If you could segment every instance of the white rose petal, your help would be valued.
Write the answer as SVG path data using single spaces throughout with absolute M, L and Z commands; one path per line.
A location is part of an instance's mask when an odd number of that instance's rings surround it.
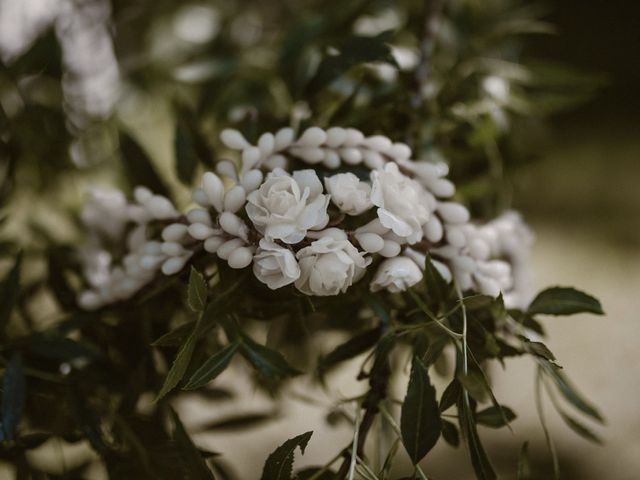
M 292 176 L 280 169 L 275 169 L 267 178 L 260 188 L 248 195 L 246 210 L 249 217 L 257 229 L 269 240 L 274 240 L 278 239 L 290 244 L 298 243 L 304 238 L 308 230 L 320 230 L 326 226 L 329 220 L 326 209 L 329 201 L 329 196 L 322 194 L 322 186 L 314 170 L 307 170 L 295 171 Z
M 430 218 L 436 200 L 416 181 L 402 174 L 395 163 L 388 163 L 382 171 L 375 171 L 371 172 L 372 185 L 371 200 L 378 208 L 378 217 L 382 225 L 390 229 L 398 236 L 404 238 L 411 244 L 421 240 L 423 233 L 422 227 Z
M 360 252 L 348 240 L 336 240 L 330 237 L 323 237 L 297 253 L 301 272 L 300 278 L 295 282 L 295 286 L 304 293 L 310 295 L 324 296 L 335 295 L 346 292 L 347 288 L 363 276 L 367 265 L 371 262 L 371 258 Z
M 371 290 L 375 292 L 380 290 L 385 289 L 393 293 L 404 291 L 408 288 L 416 284 L 422 279 L 423 275 L 420 269 L 413 260 L 401 256 L 385 260 L 381 263 L 370 285 Z
M 342 211 L 350 215 L 358 215 L 370 209 L 373 205 L 370 199 L 371 187 L 368 183 L 360 181 L 357 176 L 352 173 L 343 173 L 324 178 L 324 181 L 327 192 L 331 195 L 331 201 Z
M 253 258 L 253 271 L 257 279 L 273 290 L 277 289 L 294 282 L 300 277 L 300 268 L 293 253 L 288 249 L 269 241 L 265 239 L 261 239 L 257 253 Z

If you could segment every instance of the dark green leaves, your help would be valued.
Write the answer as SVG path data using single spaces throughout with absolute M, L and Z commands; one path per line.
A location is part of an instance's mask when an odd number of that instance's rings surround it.
M 441 424 L 440 413 L 436 399 L 436 393 L 434 388 L 431 384 L 427 369 L 418 358 L 414 358 L 407 392 L 402 406 L 401 417 L 401 430 L 403 443 L 413 463 L 417 464 L 435 445 L 441 433 Z
M 261 480 L 292 480 L 292 471 L 295 451 L 298 446 L 303 454 L 306 447 L 313 433 L 312 430 L 288 440 L 278 447 L 268 458 L 264 466 Z
M 553 380 L 558 388 L 559 391 L 567 401 L 580 411 L 585 414 L 602 423 L 604 420 L 599 411 L 588 402 L 580 393 L 576 391 L 562 371 L 559 367 L 549 362 L 544 362 L 543 365 L 544 372 L 548 374 Z
M 202 316 L 194 326 L 191 332 L 179 349 L 176 357 L 173 362 L 162 387 L 156 398 L 156 402 L 163 397 L 177 385 L 183 377 L 190 363 L 196 344 L 200 337 L 203 327 L 203 318 Z
M 509 408 L 504 406 L 499 407 L 491 406 L 481 411 L 476 414 L 476 422 L 485 426 L 496 429 L 505 426 L 516 418 L 516 414 Z
M 2 386 L 2 394 L 0 436 L 0 441 L 14 440 L 15 436 L 15 431 L 21 417 L 24 407 L 26 389 L 22 358 L 20 354 L 14 352 L 6 368 L 3 379 Z
M 240 341 L 236 341 L 229 345 L 210 357 L 189 379 L 183 389 L 188 390 L 196 389 L 202 387 L 215 378 L 227 368 L 233 356 L 240 346 Z
M 476 423 L 468 395 L 463 395 L 458 405 L 458 411 L 460 427 L 468 448 L 473 468 L 477 476 L 478 480 L 495 480 L 497 477 L 479 438 L 476 427 Z
M 0 333 L 3 335 L 9 320 L 11 313 L 17 301 L 20 287 L 19 283 L 21 263 L 22 263 L 22 252 L 16 258 L 14 265 L 0 284 Z
M 324 373 L 332 367 L 343 361 L 350 359 L 366 351 L 375 345 L 381 335 L 382 331 L 380 327 L 376 327 L 365 331 L 351 338 L 346 342 L 338 346 L 320 360 L 318 367 L 320 374 Z
M 151 160 L 139 144 L 131 137 L 123 132 L 120 132 L 120 147 L 123 157 L 124 166 L 129 180 L 132 186 L 142 185 L 150 189 L 153 193 L 166 196 L 169 196 L 169 191 L 165 184 L 158 174 Z
M 441 305 L 446 301 L 450 293 L 450 288 L 449 286 L 440 273 L 434 265 L 429 255 L 427 255 L 425 262 L 424 281 L 426 285 L 427 297 L 430 305 Z
M 553 287 L 540 292 L 532 302 L 528 309 L 528 314 L 569 315 L 579 313 L 585 313 L 604 314 L 600 302 L 595 298 L 585 293 L 570 287 Z
M 183 108 L 179 108 L 176 115 L 176 124 L 174 137 L 175 167 L 178 178 L 187 185 L 191 186 L 199 162 L 209 162 L 210 158 L 210 154 L 209 149 L 204 139 L 197 128 L 196 121 L 192 113 Z
M 188 303 L 191 309 L 196 312 L 202 312 L 206 306 L 207 294 L 208 289 L 206 283 L 202 274 L 200 273 L 192 266 L 190 272 L 188 287 Z
M 171 418 L 174 425 L 173 438 L 179 452 L 181 460 L 181 464 L 184 465 L 184 478 L 196 480 L 214 480 L 215 478 L 213 474 L 207 465 L 200 451 L 196 448 L 175 411 L 170 409 Z
M 338 53 L 335 55 L 329 55 L 325 56 L 318 68 L 315 75 L 307 86 L 307 92 L 318 92 L 355 66 L 363 63 L 379 61 L 397 65 L 390 48 L 386 42 L 390 40 L 391 36 L 391 32 L 384 32 L 376 36 L 358 36 L 354 35 L 350 36 L 340 44 L 336 46 Z
M 296 375 L 300 373 L 288 364 L 286 360 L 280 352 L 276 351 L 257 343 L 245 335 L 243 338 L 240 349 L 243 356 L 268 380 L 280 380 L 286 377 Z

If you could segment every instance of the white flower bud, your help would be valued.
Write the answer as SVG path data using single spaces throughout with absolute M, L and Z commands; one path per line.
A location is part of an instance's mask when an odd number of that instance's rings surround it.
M 164 242 L 161 248 L 163 253 L 168 256 L 180 256 L 184 254 L 185 250 L 182 244 L 174 242 Z
M 418 283 L 423 277 L 422 271 L 413 260 L 402 256 L 388 259 L 381 263 L 369 287 L 373 292 L 385 289 L 393 293 L 404 291 L 408 288 Z
M 271 170 L 275 170 L 280 168 L 283 169 L 287 166 L 287 160 L 285 156 L 277 154 L 279 155 L 273 155 L 264 161 L 264 166 Z
M 437 269 L 444 280 L 449 284 L 452 280 L 452 275 L 450 269 L 443 263 L 436 260 L 432 260 L 432 263 L 436 269 Z
M 346 139 L 344 142 L 344 146 L 351 147 L 355 147 L 361 144 L 364 139 L 364 136 L 362 132 L 356 129 L 348 128 L 346 131 Z
M 295 147 L 291 149 L 291 153 L 305 161 L 306 163 L 315 164 L 319 163 L 323 160 L 325 155 L 325 151 L 321 148 L 309 147 Z
M 327 148 L 324 152 L 324 158 L 322 162 L 324 166 L 330 169 L 336 169 L 340 166 L 341 162 L 339 155 L 335 151 Z
M 192 223 L 188 228 L 188 232 L 190 236 L 197 240 L 204 240 L 214 235 L 216 231 L 210 227 L 204 224 L 198 223 Z
M 362 160 L 362 153 L 358 148 L 343 148 L 339 149 L 339 153 L 344 162 L 348 164 L 353 165 L 360 163 Z
M 337 228 L 333 227 L 331 228 L 325 229 L 321 231 L 311 231 L 307 232 L 307 238 L 317 239 L 327 237 L 331 238 L 335 240 L 347 240 L 347 235 L 344 230 Z
M 441 178 L 427 183 L 427 186 L 431 192 L 435 195 L 439 197 L 447 198 L 453 196 L 455 192 L 455 185 L 450 180 Z
M 478 238 L 472 240 L 469 244 L 469 252 L 474 259 L 485 260 L 489 257 L 490 251 L 489 245 L 483 240 Z
M 244 188 L 246 192 L 251 192 L 255 190 L 259 187 L 262 182 L 263 178 L 263 174 L 260 170 L 254 169 L 255 170 L 250 170 L 244 174 L 241 180 L 241 183 Z
M 262 158 L 269 156 L 274 151 L 275 143 L 274 135 L 270 133 L 265 133 L 260 136 L 258 143 L 258 147 L 261 153 Z
M 150 198 L 147 203 L 147 207 L 153 217 L 157 219 L 164 220 L 176 217 L 179 215 L 178 213 L 172 204 L 166 197 L 159 195 L 155 195 Z
M 236 185 L 229 190 L 225 195 L 224 200 L 224 210 L 228 212 L 232 212 L 234 213 L 241 209 L 244 205 L 246 201 L 246 192 L 244 188 L 240 185 Z
M 216 253 L 218 257 L 224 260 L 228 260 L 229 257 L 233 251 L 243 246 L 244 242 L 240 239 L 236 238 L 227 241 L 221 244 L 218 248 Z
M 216 164 L 216 172 L 220 175 L 228 177 L 232 179 L 237 179 L 236 165 L 232 162 L 228 160 L 222 160 Z
M 221 132 L 220 137 L 221 140 L 224 145 L 231 149 L 238 150 L 242 150 L 250 146 L 250 145 L 244 137 L 238 130 L 232 129 L 226 129 Z
M 364 151 L 363 156 L 364 162 L 367 167 L 371 170 L 379 170 L 383 168 L 385 164 L 384 158 L 377 152 L 369 150 L 368 151 Z
M 164 275 L 172 275 L 179 272 L 185 265 L 188 259 L 185 257 L 171 257 L 165 261 L 162 265 L 161 270 Z
M 377 252 L 382 256 L 389 258 L 398 256 L 401 250 L 401 246 L 398 243 L 391 240 L 385 240 L 384 243 L 383 248 Z
M 455 247 L 460 248 L 464 247 L 466 244 L 466 239 L 463 232 L 460 228 L 452 227 L 451 226 L 446 229 L 446 236 L 447 242 Z
M 81 307 L 86 310 L 94 310 L 98 309 L 101 305 L 101 300 L 98 294 L 92 291 L 88 290 L 81 293 L 78 299 L 78 302 Z
M 249 147 L 242 151 L 242 170 L 245 171 L 249 170 L 253 168 L 257 165 L 261 158 L 261 152 L 259 148 L 255 147 Z
M 247 227 L 242 219 L 233 213 L 229 212 L 223 212 L 218 219 L 220 226 L 223 230 L 231 235 L 242 238 L 242 239 L 246 240 L 247 236 Z
M 178 242 L 182 241 L 187 234 L 188 228 L 186 225 L 179 223 L 173 223 L 164 228 L 161 235 L 164 241 L 169 242 Z
M 148 241 L 141 249 L 144 254 L 153 255 L 159 255 L 161 252 L 161 242 L 155 241 Z
M 163 258 L 153 255 L 143 255 L 140 260 L 140 264 L 143 269 L 148 270 L 153 270 L 157 269 L 161 262 L 162 262 Z
M 478 274 L 474 275 L 474 279 L 479 288 L 480 293 L 493 297 L 497 297 L 500 293 L 500 287 L 498 283 L 494 279 Z
M 195 188 L 192 192 L 191 199 L 192 197 L 192 201 L 199 205 L 203 207 L 209 206 L 210 204 L 208 198 L 203 189 L 199 188 Z
M 295 136 L 294 129 L 287 127 L 279 130 L 276 134 L 274 140 L 274 151 L 280 151 L 289 147 L 293 143 Z
M 377 218 L 360 227 L 355 231 L 358 233 L 375 233 L 379 235 L 385 235 L 391 230 L 383 226 L 378 218 Z
M 231 253 L 228 258 L 228 263 L 231 268 L 237 269 L 241 269 L 246 267 L 252 263 L 253 255 L 250 249 L 246 247 L 240 247 Z
M 211 217 L 208 211 L 204 209 L 200 209 L 196 208 L 197 209 L 192 209 L 186 214 L 187 220 L 191 223 L 200 223 L 210 227 L 213 225 L 212 222 Z
M 326 140 L 327 136 L 324 130 L 318 127 L 310 127 L 303 133 L 296 143 L 301 146 L 306 147 L 318 147 L 323 144 Z
M 409 146 L 403 143 L 395 143 L 385 152 L 390 156 L 395 159 L 399 159 L 403 160 L 410 159 L 412 152 Z
M 127 208 L 127 213 L 129 218 L 134 222 L 139 224 L 143 224 L 149 222 L 152 218 L 151 214 L 147 208 L 137 205 L 129 205 Z
M 203 176 L 203 189 L 208 198 L 211 205 L 219 212 L 223 211 L 224 186 L 220 178 L 212 172 L 206 172 Z
M 384 239 L 379 235 L 372 233 L 356 233 L 355 237 L 359 243 L 362 249 L 370 253 L 376 253 L 384 248 Z
M 375 135 L 366 138 L 363 142 L 364 145 L 373 150 L 384 153 L 393 145 L 390 139 L 384 136 L 380 135 Z
M 458 203 L 452 202 L 440 202 L 437 207 L 437 210 L 441 216 L 443 220 L 447 223 L 460 224 L 468 222 L 470 217 L 469 212 L 464 206 Z
M 136 186 L 133 192 L 133 196 L 137 203 L 141 204 L 145 204 L 152 198 L 153 194 L 149 189 L 143 186 Z
M 439 242 L 443 236 L 443 227 L 441 222 L 439 218 L 434 215 L 427 222 L 423 227 L 423 231 L 426 237 L 430 242 L 435 243 Z
M 215 254 L 220 246 L 224 241 L 222 237 L 214 236 L 213 237 L 207 238 L 204 243 L 204 248 L 207 252 Z
M 477 264 L 472 258 L 468 256 L 460 255 L 450 259 L 450 262 L 455 269 L 465 272 L 469 272 L 469 273 L 473 272 L 476 268 Z
M 345 129 L 338 127 L 333 127 L 328 129 L 326 133 L 327 135 L 326 141 L 326 145 L 331 148 L 336 148 L 344 144 L 347 139 L 347 133 Z

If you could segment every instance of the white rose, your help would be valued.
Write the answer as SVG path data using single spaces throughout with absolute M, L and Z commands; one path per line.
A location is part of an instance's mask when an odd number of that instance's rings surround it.
M 421 270 L 415 262 L 408 257 L 399 257 L 391 258 L 386 260 L 381 263 L 370 285 L 371 291 L 375 292 L 380 290 L 385 289 L 393 293 L 404 291 L 408 288 L 416 284 L 422 279 L 423 275 Z
M 328 236 L 315 241 L 308 247 L 302 249 L 297 254 L 301 270 L 300 278 L 295 282 L 295 286 L 305 294 L 323 296 L 336 295 L 341 292 L 345 292 L 350 285 L 357 281 L 364 275 L 366 267 L 372 261 L 363 252 L 359 252 L 348 240 L 337 240 Z
M 259 247 L 256 254 L 253 259 L 253 271 L 257 279 L 273 290 L 277 289 L 292 283 L 298 279 L 300 275 L 300 268 L 293 253 L 289 250 L 263 238 L 260 240 Z
M 352 173 L 340 173 L 324 179 L 325 186 L 331 197 L 332 202 L 343 212 L 349 215 L 358 215 L 369 209 L 373 206 L 370 199 L 371 187 L 368 183 L 360 181 L 357 176 Z
M 411 244 L 418 242 L 423 236 L 422 226 L 428 221 L 436 205 L 435 198 L 429 193 L 416 181 L 402 174 L 395 163 L 386 163 L 384 170 L 371 171 L 372 186 L 371 199 L 374 205 L 378 207 L 378 217 L 382 225 L 390 229 L 398 236 L 404 238 Z
M 330 197 L 322 194 L 322 184 L 313 170 L 302 170 L 293 172 L 293 177 L 281 169 L 275 169 L 258 189 L 248 195 L 246 210 L 249 217 L 257 229 L 269 240 L 279 239 L 288 244 L 294 244 L 303 240 L 306 235 L 307 230 L 320 230 L 327 225 L 329 218 L 326 211 Z

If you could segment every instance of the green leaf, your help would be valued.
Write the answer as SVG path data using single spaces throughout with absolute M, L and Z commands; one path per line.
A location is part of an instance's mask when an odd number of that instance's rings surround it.
M 449 408 L 457 403 L 462 393 L 461 385 L 458 379 L 454 378 L 448 385 L 445 389 L 443 393 L 439 404 L 439 408 L 440 412 L 444 412 Z
M 499 408 L 495 406 L 491 406 L 481 411 L 476 413 L 476 422 L 485 426 L 496 429 L 505 426 L 516 418 L 516 415 L 510 408 L 503 406 Z
M 595 298 L 585 293 L 570 287 L 553 287 L 540 292 L 532 302 L 529 307 L 527 313 L 532 314 L 563 315 L 568 315 L 587 312 L 601 315 L 604 314 L 600 302 Z
M 23 412 L 26 393 L 26 386 L 23 368 L 22 355 L 14 352 L 6 368 L 3 379 L 2 386 L 1 422 L 0 441 L 10 441 L 15 439 L 15 432 Z
M 465 393 L 462 397 L 458 405 L 459 419 L 460 427 L 468 448 L 473 468 L 477 476 L 478 480 L 496 480 L 497 477 L 482 445 L 476 429 L 476 424 L 473 411 L 471 408 L 469 397 Z
M 246 335 L 243 335 L 243 340 L 240 347 L 241 354 L 267 379 L 272 380 L 279 380 L 286 377 L 298 375 L 300 372 L 289 365 L 281 353 L 259 344 Z
M 207 465 L 200 451 L 193 443 L 182 423 L 179 417 L 174 410 L 170 408 L 170 415 L 174 425 L 173 438 L 179 451 L 181 462 L 186 470 L 184 473 L 184 478 L 196 480 L 214 480 L 215 478 L 212 472 Z
M 318 367 L 320 374 L 323 374 L 331 368 L 341 362 L 354 357 L 366 351 L 375 345 L 382 333 L 381 327 L 377 327 L 365 331 L 351 338 L 343 344 L 339 345 L 333 350 L 325 356 L 320 359 Z
M 554 355 L 548 348 L 544 343 L 531 341 L 525 337 L 521 336 L 519 338 L 523 341 L 525 350 L 533 355 L 534 355 L 545 359 L 549 361 L 554 362 L 556 359 Z
M 393 465 L 393 461 L 396 455 L 399 448 L 400 442 L 400 438 L 396 437 L 388 452 L 382 467 L 378 476 L 379 476 L 381 480 L 388 480 L 390 476 L 391 469 Z
M 19 253 L 16 258 L 13 266 L 6 276 L 0 284 L 0 335 L 4 335 L 8 323 L 13 309 L 17 302 L 20 288 L 20 271 L 23 257 L 22 253 Z
M 529 459 L 528 454 L 528 442 L 524 442 L 520 450 L 518 459 L 517 480 L 531 480 L 531 468 Z
M 150 189 L 153 193 L 169 197 L 169 190 L 157 172 L 151 160 L 147 154 L 137 142 L 130 136 L 123 132 L 120 132 L 120 147 L 123 157 L 124 166 L 127 173 L 127 177 L 133 186 L 141 185 Z
M 183 324 L 171 331 L 163 335 L 154 341 L 151 345 L 155 347 L 163 346 L 179 346 L 188 336 L 197 322 L 196 320 Z
M 449 297 L 451 289 L 438 270 L 434 265 L 431 258 L 428 254 L 425 261 L 424 280 L 426 286 L 427 296 L 431 305 L 442 305 Z
M 437 401 L 435 388 L 431 384 L 427 369 L 418 358 L 414 357 L 412 368 L 406 395 L 401 409 L 401 430 L 403 443 L 414 465 L 418 463 L 435 445 L 441 433 L 441 419 Z
M 191 267 L 188 288 L 188 303 L 191 309 L 196 312 L 200 312 L 203 311 L 206 305 L 207 295 L 208 288 L 203 275 L 192 266 Z
M 186 340 L 182 343 L 168 373 L 163 385 L 155 400 L 157 402 L 175 387 L 182 379 L 190 363 L 196 344 L 200 337 L 203 329 L 203 314 L 194 326 Z
M 205 385 L 209 382 L 214 379 L 227 368 L 233 356 L 240 346 L 240 341 L 235 341 L 212 356 L 195 371 L 183 388 L 185 390 L 190 390 L 199 388 Z
M 482 373 L 471 369 L 467 374 L 460 372 L 457 376 L 457 378 L 467 392 L 479 403 L 486 401 L 488 394 L 488 389 Z
M 457 428 L 455 424 L 447 420 L 442 419 L 442 435 L 445 441 L 450 445 L 454 447 L 458 447 L 460 442 L 459 433 Z
M 362 36 L 352 35 L 335 47 L 339 53 L 335 55 L 326 55 L 321 62 L 316 73 L 306 88 L 307 93 L 314 93 L 321 90 L 354 67 L 364 63 L 380 61 L 398 66 L 387 43 L 392 36 L 392 32 L 383 32 L 375 36 Z
M 542 363 L 544 370 L 554 381 L 557 386 L 559 391 L 567 401 L 580 411 L 598 421 L 602 423 L 605 421 L 597 409 L 588 402 L 571 384 L 567 378 L 558 366 L 544 360 Z
M 278 447 L 268 458 L 265 463 L 262 474 L 261 480 L 292 480 L 292 472 L 295 450 L 299 447 L 302 454 L 304 454 L 304 451 L 313 433 L 312 430 L 288 440 Z
M 193 136 L 190 123 L 187 120 L 184 115 L 178 114 L 176 121 L 174 137 L 175 167 L 178 178 L 187 185 L 191 185 L 198 163 L 198 156 L 195 148 Z
M 593 432 L 593 431 L 571 416 L 562 411 L 558 409 L 558 412 L 565 423 L 576 433 L 582 437 L 594 443 L 599 444 L 603 443 L 599 436 Z

